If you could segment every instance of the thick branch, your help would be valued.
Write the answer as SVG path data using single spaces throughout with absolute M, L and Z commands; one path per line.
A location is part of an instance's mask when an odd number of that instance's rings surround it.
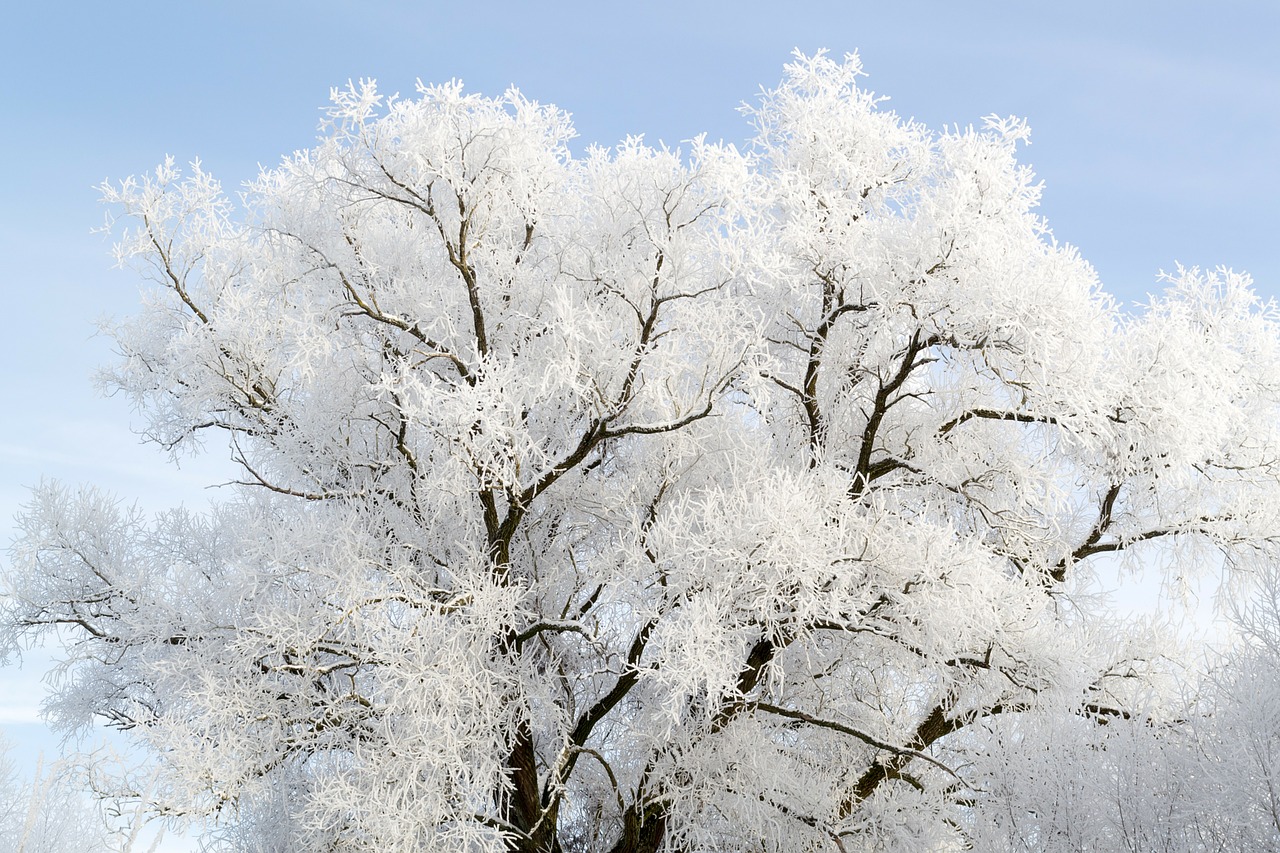
M 938 434 L 944 436 L 957 427 L 973 419 L 987 419 L 1029 424 L 1043 423 L 1057 425 L 1058 421 L 1053 415 L 1038 415 L 1019 412 L 980 408 L 968 410 L 939 427 Z
M 887 751 L 903 757 L 919 759 L 935 765 L 953 776 L 957 775 L 948 766 L 926 754 L 910 748 L 898 746 L 879 739 L 841 723 L 816 717 L 801 711 L 782 708 L 768 703 L 756 702 L 753 707 L 775 715 L 803 722 L 809 725 L 834 731 L 850 736 L 874 748 Z
M 868 414 L 860 444 L 858 459 L 850 492 L 855 499 L 861 496 L 871 482 L 873 466 L 871 459 L 883 419 L 893 404 L 892 396 L 904 385 L 914 369 L 918 366 L 916 356 L 933 342 L 921 338 L 921 329 L 916 329 L 905 349 L 897 370 L 888 380 L 881 382 L 872 403 L 872 411 Z

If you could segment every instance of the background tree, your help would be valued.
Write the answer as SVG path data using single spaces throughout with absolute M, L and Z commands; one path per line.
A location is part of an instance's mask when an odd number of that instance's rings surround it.
M 0 740 L 0 850 L 4 853 L 106 853 L 111 850 L 132 849 L 127 845 L 122 848 L 113 837 L 105 817 L 88 796 L 69 763 L 59 762 L 46 768 L 42 761 L 32 779 L 22 779 L 9 757 L 10 744 Z
M 122 358 L 106 384 L 135 396 L 153 440 L 179 455 L 221 435 L 243 474 L 230 497 L 205 517 L 175 509 L 150 520 L 93 491 L 42 486 L 26 511 L 3 629 L 9 645 L 58 625 L 72 628 L 71 673 L 49 707 L 66 727 L 98 717 L 132 732 L 160 761 L 162 782 L 149 799 L 161 814 L 218 817 L 228 846 L 268 850 L 482 850 L 559 851 L 948 849 L 985 837 L 989 810 L 1039 807 L 1001 797 L 998 744 L 1055 734 L 1046 758 L 1077 756 L 1102 725 L 1172 707 L 1175 667 L 1161 639 L 1123 630 L 1089 596 L 1097 558 L 1153 551 L 1180 573 L 1214 555 L 1245 571 L 1277 556 L 1276 315 L 1238 274 L 1181 269 L 1140 317 L 1119 313 L 1086 264 L 1033 214 L 1040 187 L 1014 156 L 1027 127 L 1012 118 L 937 134 L 884 110 L 856 84 L 858 62 L 799 55 L 750 115 L 758 135 L 747 152 L 694 140 L 687 155 L 634 140 L 571 157 L 568 116 L 509 92 L 497 100 L 463 94 L 459 85 L 422 88 L 416 100 L 382 99 L 370 83 L 337 92 L 320 142 L 260 175 L 238 212 L 199 165 L 102 188 L 128 221 L 118 253 L 155 282 L 142 315 L 115 328 Z
M 977 850 L 1140 850 L 1147 851 L 1272 850 L 1280 847 L 1280 614 L 1280 579 L 1273 565 L 1256 574 L 1246 604 L 1233 607 L 1232 624 L 1236 635 L 1225 650 L 1213 653 L 1203 676 L 1186 678 L 1176 701 L 1142 701 L 1129 716 L 1117 716 L 1098 726 L 1059 713 L 1039 713 L 1013 727 L 986 727 L 990 733 L 981 759 L 984 786 L 970 831 Z

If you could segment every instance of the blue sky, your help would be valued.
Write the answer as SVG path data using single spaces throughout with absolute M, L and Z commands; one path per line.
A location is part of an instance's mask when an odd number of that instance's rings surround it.
M 95 319 L 131 310 L 139 285 L 130 275 L 110 269 L 109 239 L 89 232 L 104 219 L 93 186 L 149 169 L 169 153 L 183 162 L 197 156 L 231 189 L 293 149 L 309 146 L 330 87 L 356 77 L 376 77 L 384 91 L 412 92 L 415 82 L 460 78 L 473 90 L 496 94 L 514 83 L 529 96 L 572 111 L 583 147 L 637 133 L 674 144 L 704 131 L 712 138 L 742 143 L 750 131 L 735 107 L 778 79 L 792 49 L 861 53 L 871 89 L 890 98 L 889 107 L 934 126 L 975 123 L 988 113 L 1025 115 L 1034 131 L 1024 155 L 1047 185 L 1042 210 L 1059 239 L 1077 245 L 1122 302 L 1135 302 L 1157 287 L 1156 272 L 1177 262 L 1248 270 L 1266 296 L 1280 296 L 1280 50 L 1280 3 L 1270 0 L 1072 2 L 816 2 L 786 8 L 782 3 L 534 3 L 282 2 L 122 2 L 30 2 L 8 9 L 0 43 L 4 132 L 0 134 L 0 233 L 5 414 L 0 420 L 0 541 L 11 537 L 10 520 L 28 487 L 44 476 L 100 484 L 148 507 L 207 499 L 200 486 L 219 476 L 216 462 L 189 462 L 177 471 L 155 450 L 138 446 L 127 405 L 95 395 L 89 375 L 110 357 L 110 342 L 93 336 Z M 0 725 L 29 750 L 51 742 L 31 720 L 39 697 L 39 656 L 23 671 L 0 671 Z

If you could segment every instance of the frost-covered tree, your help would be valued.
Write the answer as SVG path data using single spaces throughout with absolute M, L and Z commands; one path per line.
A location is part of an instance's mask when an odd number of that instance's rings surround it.
M 1235 636 L 1225 649 L 1210 653 L 1208 672 L 1183 684 L 1184 694 L 1179 702 L 1141 703 L 1099 725 L 1059 709 L 1025 714 L 1013 725 L 982 724 L 986 748 L 979 758 L 982 790 L 975 800 L 967 835 L 976 849 L 986 851 L 1076 851 L 1113 850 L 1182 853 L 1189 851 L 1270 851 L 1280 849 L 1280 573 L 1275 565 L 1261 569 L 1249 603 L 1233 607 Z
M 1274 559 L 1280 546 L 1280 342 L 1276 314 L 1239 274 L 1180 269 L 1140 315 L 1121 313 L 1074 250 L 1056 243 L 1035 211 L 1040 187 L 1015 155 L 1027 127 L 1012 118 L 938 133 L 886 111 L 858 84 L 858 62 L 799 56 L 749 113 L 756 135 L 746 151 L 697 139 L 682 153 L 632 140 L 573 156 L 569 117 L 514 93 L 487 100 L 448 84 L 390 100 L 365 83 L 337 93 L 320 141 L 259 176 L 236 207 L 198 165 L 103 187 L 126 221 L 118 255 L 153 280 L 143 313 L 114 329 L 122 357 L 106 384 L 134 396 L 153 440 L 176 455 L 226 443 L 242 475 L 214 511 L 145 517 L 94 491 L 42 486 L 23 515 L 2 629 L 11 646 L 57 625 L 69 636 L 69 676 L 48 703 L 53 720 L 70 727 L 98 718 L 127 730 L 156 757 L 162 776 L 149 801 L 163 815 L 213 816 L 228 847 L 269 851 L 815 851 L 963 849 L 1037 810 L 1000 792 L 1019 767 L 990 760 L 1007 743 L 1045 744 L 1031 759 L 1042 775 L 1088 751 L 1112 722 L 1158 718 L 1179 694 L 1166 644 L 1117 624 L 1091 597 L 1097 561 L 1155 556 L 1176 573 L 1222 557 L 1241 572 Z M 1021 808 L 1010 824 L 988 813 Z
M 1206 711 L 1191 720 L 1191 743 L 1195 759 L 1193 774 L 1206 782 L 1199 790 L 1200 821 L 1213 845 L 1221 849 L 1280 850 L 1280 565 L 1273 564 L 1258 573 L 1257 595 L 1234 607 L 1233 620 L 1239 631 L 1238 641 L 1206 680 Z
M 107 822 L 91 800 L 68 764 L 59 762 L 47 767 L 41 762 L 33 776 L 26 779 L 20 774 L 16 763 L 9 757 L 10 744 L 0 738 L 0 853 L 105 853 L 122 848 L 115 844 Z

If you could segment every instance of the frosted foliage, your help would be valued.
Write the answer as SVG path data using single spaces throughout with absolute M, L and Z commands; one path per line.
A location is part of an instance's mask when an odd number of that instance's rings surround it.
M 973 810 L 970 837 L 976 849 L 998 851 L 1267 851 L 1280 849 L 1280 636 L 1279 578 L 1273 565 L 1259 573 L 1254 603 L 1236 611 L 1237 642 L 1216 658 L 1194 689 L 1158 702 L 1151 694 L 1130 706 L 1134 713 L 1110 713 L 1104 725 L 1058 714 L 1027 714 L 1013 726 L 975 725 L 974 777 L 983 779 Z
M 105 718 L 149 749 L 160 774 L 144 792 L 126 776 L 101 778 L 102 789 L 176 819 L 204 820 L 218 848 L 269 851 L 749 851 L 956 850 L 1071 834 L 1073 849 L 1106 849 L 1121 831 L 1095 800 L 1052 787 L 1065 762 L 1109 790 L 1152 755 L 1183 761 L 1186 726 L 1176 656 L 1158 631 L 1117 624 L 1093 594 L 1099 559 L 1152 553 L 1180 576 L 1217 557 L 1245 576 L 1276 558 L 1280 511 L 1276 311 L 1237 273 L 1178 269 L 1144 312 L 1121 313 L 1074 250 L 1056 243 L 1035 211 L 1040 185 L 1017 157 L 1028 128 L 1010 117 L 940 132 L 900 119 L 860 85 L 857 57 L 799 56 L 747 112 L 757 137 L 745 151 L 696 139 L 679 152 L 634 139 L 574 156 L 568 115 L 512 92 L 484 99 L 454 83 L 386 99 L 368 82 L 335 93 L 319 142 L 262 174 L 234 204 L 197 164 L 102 187 L 120 222 L 119 259 L 152 281 L 142 312 L 112 328 L 122 356 L 102 381 L 136 401 L 151 438 L 177 456 L 227 444 L 241 476 L 214 511 L 145 517 L 105 494 L 44 484 L 24 512 L 0 633 L 10 650 L 55 627 L 70 641 L 48 714 L 68 731 Z M 1154 815 L 1169 792 L 1136 785 L 1123 802 Z
M 9 756 L 11 744 L 0 738 L 0 853 L 106 853 L 111 850 L 130 851 L 128 843 L 121 847 L 123 837 L 114 838 L 100 811 L 83 791 L 72 768 L 62 761 L 47 767 L 41 760 L 33 777 L 24 779 Z

